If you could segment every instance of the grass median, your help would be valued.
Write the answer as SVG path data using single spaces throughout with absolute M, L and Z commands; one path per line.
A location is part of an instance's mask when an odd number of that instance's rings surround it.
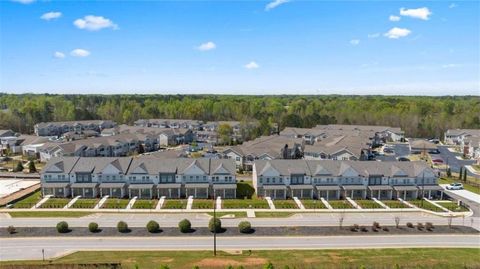
M 36 191 L 24 197 L 13 203 L 12 209 L 13 208 L 31 208 L 42 199 L 42 195 L 40 191 Z
M 383 207 L 379 205 L 379 204 L 372 200 L 353 200 L 363 209 L 383 209 Z
M 155 199 L 149 200 L 138 200 L 138 198 L 134 204 L 133 203 L 132 209 L 155 209 L 158 202 L 159 201 Z
M 269 207 L 267 201 L 263 199 L 242 199 L 244 200 L 238 199 L 225 199 L 223 200 L 222 201 L 222 209 L 250 209 L 248 208 L 257 209 L 268 209 Z
M 37 211 L 15 212 L 9 212 L 10 216 L 13 218 L 49 218 L 64 217 L 68 218 L 73 217 L 71 218 L 78 217 L 83 217 L 92 214 L 92 212 L 87 212 L 65 211 L 43 211 L 39 210 Z
M 328 202 L 332 207 L 334 209 L 353 209 L 353 206 L 346 200 L 329 200 Z
M 480 258 L 477 248 L 394 248 L 390 249 L 362 249 L 340 250 L 264 250 L 242 251 L 237 254 L 218 251 L 216 258 L 211 251 L 86 251 L 78 252 L 50 261 L 17 261 L 1 262 L 0 265 L 17 264 L 32 264 L 36 265 L 45 264 L 83 264 L 120 262 L 123 269 L 135 269 L 158 268 L 162 265 L 177 269 L 206 268 L 222 269 L 234 264 L 234 268 L 241 266 L 245 268 L 274 268 L 272 267 L 264 267 L 269 261 L 276 268 L 321 268 L 345 268 L 460 268 L 478 268 L 480 264 Z
M 39 207 L 41 208 L 51 208 L 49 209 L 58 208 L 62 208 L 66 206 L 71 200 L 72 199 L 66 198 L 50 198 Z
M 100 199 L 81 199 L 81 198 L 77 200 L 70 208 L 83 209 L 92 209 L 98 204 L 99 200 Z
M 406 202 L 408 202 L 420 208 L 431 211 L 436 212 L 445 212 L 445 211 L 438 207 L 424 200 L 410 200 Z
M 177 199 L 166 199 L 163 204 L 162 209 L 186 209 L 187 204 L 187 200 Z
M 401 208 L 410 208 L 410 207 L 401 202 L 397 200 L 382 200 L 383 203 L 387 206 L 394 209 Z
M 294 200 L 274 200 L 273 202 L 275 206 L 275 208 L 280 209 L 298 209 L 298 207 Z
M 130 200 L 128 199 L 108 198 L 102 206 L 103 209 L 125 209 L 127 206 Z
M 301 200 L 302 203 L 306 209 L 327 209 L 321 200 L 316 200 L 310 199 L 308 200 Z

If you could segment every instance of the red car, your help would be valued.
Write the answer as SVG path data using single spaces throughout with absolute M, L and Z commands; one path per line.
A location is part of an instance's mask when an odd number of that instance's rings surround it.
M 433 159 L 432 162 L 435 163 L 443 163 L 443 160 L 441 159 Z

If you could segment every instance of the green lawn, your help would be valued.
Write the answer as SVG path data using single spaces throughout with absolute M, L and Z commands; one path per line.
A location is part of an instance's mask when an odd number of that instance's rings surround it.
M 102 206 L 102 208 L 109 209 L 125 209 L 128 204 L 130 200 L 128 199 L 109 198 L 108 198 Z
M 328 203 L 335 209 L 353 209 L 353 206 L 346 200 L 329 200 Z
M 298 209 L 298 207 L 294 200 L 274 200 L 273 202 L 275 206 L 275 208 L 280 209 Z
M 326 209 L 325 205 L 323 204 L 321 200 L 314 200 L 310 199 L 308 200 L 301 200 L 302 203 L 306 209 Z
M 36 203 L 42 199 L 41 192 L 42 191 L 36 191 L 26 196 L 15 202 L 14 203 L 12 207 L 13 208 L 32 208 Z
M 67 205 L 70 200 L 71 202 L 71 199 L 67 198 L 50 198 L 44 203 L 39 207 L 44 208 L 62 208 L 66 205 Z
M 436 206 L 424 200 L 422 204 L 422 200 L 410 200 L 406 202 L 408 202 L 420 208 L 436 212 L 443 212 L 445 211 Z
M 458 206 L 457 203 L 456 203 L 449 201 L 442 202 L 444 201 L 436 203 L 446 208 L 451 211 L 456 212 L 464 212 L 469 211 L 466 207 L 462 206 Z
M 372 200 L 354 200 L 358 205 L 364 209 L 382 209 L 383 207 L 379 205 L 379 204 Z
M 219 251 L 214 258 L 212 251 L 98 251 L 78 252 L 50 261 L 19 261 L 1 262 L 0 265 L 15 264 L 49 264 L 108 263 L 121 262 L 124 269 L 143 269 L 158 268 L 162 265 L 167 265 L 173 269 L 190 269 L 197 266 L 201 269 L 211 268 L 216 269 L 223 269 L 232 264 L 234 269 L 242 265 L 245 269 L 264 268 L 265 263 L 272 262 L 275 268 L 321 268 L 433 268 L 448 269 L 478 268 L 480 264 L 479 248 L 464 249 L 460 248 L 392 248 L 390 249 L 367 249 L 333 250 L 254 250 L 250 253 L 246 250 L 238 254 L 227 253 Z
M 192 209 L 213 209 L 213 207 L 216 202 L 217 201 L 205 199 L 195 199 L 193 200 Z
M 81 199 L 81 198 L 77 200 L 70 208 L 86 208 L 93 209 L 99 201 L 99 199 Z
M 171 199 L 166 199 L 164 202 L 163 206 L 162 204 L 162 209 L 185 209 L 187 205 L 187 200 Z
M 458 178 L 458 177 L 454 178 L 440 178 L 438 182 L 438 184 L 449 184 L 453 183 L 458 182 L 462 183 L 464 185 L 464 189 L 475 193 L 478 194 L 480 194 L 480 187 L 477 187 L 472 185 L 467 182 L 460 181 Z
M 237 199 L 225 199 L 223 200 L 222 201 L 222 209 L 246 209 L 250 208 L 257 209 L 268 209 L 269 207 L 267 201 L 262 199 L 243 199 L 245 200 Z
M 409 207 L 403 203 L 397 200 L 382 200 L 382 202 L 386 205 L 391 208 L 411 208 Z
M 247 216 L 246 212 L 216 212 L 216 216 L 219 217 L 221 217 L 227 215 L 234 215 L 236 219 L 237 218 L 243 218 L 247 217 Z M 209 212 L 208 214 L 213 217 L 213 212 Z
M 40 211 L 17 212 L 9 212 L 10 216 L 14 218 L 39 218 L 58 217 L 81 217 L 86 216 L 92 214 L 92 212 L 85 212 L 63 211 L 42 211 L 38 210 Z
M 276 218 L 289 217 L 296 213 L 288 212 L 260 212 L 256 211 L 255 213 L 256 217 L 261 218 Z
M 138 200 L 138 198 L 132 207 L 134 209 L 155 209 L 156 206 L 158 202 L 159 201 L 155 199 L 149 200 Z

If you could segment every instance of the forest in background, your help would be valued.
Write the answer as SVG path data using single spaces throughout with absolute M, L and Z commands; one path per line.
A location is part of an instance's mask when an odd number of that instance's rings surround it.
M 101 119 L 113 120 L 118 123 L 132 124 L 137 119 L 146 118 L 194 119 L 206 121 L 234 120 L 244 122 L 255 120 L 261 122 L 256 135 L 269 134 L 272 125 L 277 124 L 282 129 L 287 126 L 292 127 L 313 127 L 318 124 L 342 124 L 383 125 L 402 128 L 408 137 L 442 137 L 445 130 L 453 128 L 467 128 L 480 129 L 480 96 L 447 96 L 443 97 L 417 96 L 385 96 L 295 95 L 266 96 L 224 95 L 94 95 L 0 94 L 0 129 L 10 129 L 22 133 L 33 133 L 33 125 L 40 122 Z

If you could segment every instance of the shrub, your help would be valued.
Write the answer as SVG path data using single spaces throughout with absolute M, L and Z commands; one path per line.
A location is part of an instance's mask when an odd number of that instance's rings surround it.
M 37 169 L 36 168 L 33 160 L 32 159 L 29 163 L 28 167 L 29 171 L 29 173 L 36 173 L 37 171 Z
M 417 223 L 417 226 L 418 230 L 422 230 L 424 227 L 423 223 L 419 223 L 421 222 Z
M 69 231 L 68 224 L 68 223 L 64 221 L 60 221 L 62 222 L 57 223 L 56 228 L 59 233 L 67 233 Z
M 382 228 L 384 232 L 385 231 L 388 232 L 389 230 L 389 228 L 388 227 L 384 227 Z
M 160 269 L 169 269 L 171 268 L 167 265 L 162 265 L 161 264 Z
M 414 228 L 413 224 L 411 222 L 407 222 L 406 225 L 408 228 Z
M 251 224 L 251 223 L 247 221 L 243 221 L 241 222 L 240 222 L 238 226 L 240 233 L 250 233 L 252 231 Z
M 153 233 L 154 233 L 158 232 L 160 228 L 159 224 L 155 221 L 152 220 L 147 223 L 146 227 L 148 231 L 148 232 Z
M 125 233 L 129 231 L 128 225 L 127 223 L 123 221 L 119 221 L 117 224 L 117 230 L 122 233 Z
M 16 228 L 13 226 L 11 225 L 7 227 L 7 232 L 10 234 L 14 234 L 16 232 Z
M 355 226 L 357 225 L 353 225 L 350 227 L 350 231 L 355 232 L 357 231 L 358 227 Z
M 355 229 L 359 229 L 359 225 L 357 224 L 355 224 L 353 225 Z
M 377 222 L 373 222 L 373 227 L 377 228 L 378 229 L 382 228 L 381 227 L 379 223 Z
M 263 266 L 263 269 L 274 269 L 274 267 L 272 263 L 270 262 L 269 262 Z
M 434 226 L 432 225 L 434 224 L 430 222 L 426 222 L 425 226 L 427 230 L 431 231 L 432 229 L 433 231 Z
M 178 226 L 180 230 L 180 232 L 185 233 L 187 233 L 191 231 L 191 224 L 189 220 L 185 219 L 184 219 L 179 222 Z
M 209 222 L 209 223 L 208 227 L 211 232 L 220 232 L 222 228 L 221 225 L 221 220 L 218 218 L 211 218 Z
M 94 233 L 98 231 L 98 224 L 94 222 L 90 222 L 92 223 L 89 223 L 88 228 L 90 232 Z
M 365 227 L 363 226 L 359 229 L 363 232 L 368 232 L 368 229 Z
M 17 162 L 17 164 L 14 170 L 12 171 L 17 172 L 22 172 L 24 169 L 23 165 L 21 161 Z

